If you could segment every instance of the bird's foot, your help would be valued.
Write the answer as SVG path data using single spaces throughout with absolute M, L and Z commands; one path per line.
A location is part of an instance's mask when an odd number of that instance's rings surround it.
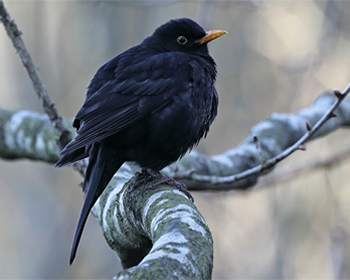
M 146 172 L 154 177 L 155 179 L 143 186 L 142 193 L 143 196 L 146 190 L 158 185 L 165 183 L 169 185 L 173 186 L 177 188 L 182 192 L 193 202 L 194 202 L 193 196 L 191 194 L 187 189 L 186 185 L 183 183 L 181 183 L 172 178 L 170 178 L 166 176 L 160 172 L 155 170 L 144 170 L 141 172 Z

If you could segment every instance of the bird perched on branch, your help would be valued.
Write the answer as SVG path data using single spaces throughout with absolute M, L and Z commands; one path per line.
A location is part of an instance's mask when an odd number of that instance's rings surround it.
M 56 166 L 61 167 L 89 156 L 89 160 L 82 188 L 86 194 L 73 241 L 70 258 L 70 265 L 73 262 L 86 220 L 92 207 L 118 169 L 127 161 L 134 162 L 144 169 L 151 170 L 158 176 L 154 185 L 164 182 L 175 183 L 158 171 L 180 158 L 206 135 L 217 113 L 218 98 L 214 85 L 216 77 L 216 65 L 208 51 L 207 42 L 224 35 L 226 31 L 214 30 L 206 32 L 193 20 L 185 18 L 171 20 L 162 25 L 141 43 L 127 50 L 110 60 L 99 69 L 89 85 L 84 104 L 78 112 L 73 123 L 77 131 L 76 137 L 62 149 Z

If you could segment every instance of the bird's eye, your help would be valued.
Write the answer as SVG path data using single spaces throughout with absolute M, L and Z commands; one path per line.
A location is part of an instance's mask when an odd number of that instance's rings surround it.
M 185 45 L 187 42 L 187 38 L 183 36 L 179 36 L 177 39 L 177 42 L 182 45 Z

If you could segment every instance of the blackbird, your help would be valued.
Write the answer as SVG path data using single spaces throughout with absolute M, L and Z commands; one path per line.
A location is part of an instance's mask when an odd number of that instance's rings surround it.
M 127 161 L 134 162 L 144 169 L 151 170 L 160 178 L 160 182 L 166 181 L 159 171 L 180 158 L 206 135 L 217 113 L 218 97 L 214 85 L 216 77 L 216 64 L 209 54 L 207 44 L 210 41 L 223 35 L 227 31 L 215 30 L 205 32 L 202 27 L 189 18 L 172 19 L 158 28 L 139 44 L 118 55 L 99 68 L 88 87 L 85 101 L 72 123 L 77 131 L 76 137 L 63 148 L 56 166 L 61 167 L 89 156 L 89 160 L 82 188 L 86 193 L 71 249 L 70 264 L 73 262 L 86 220 L 92 207 L 118 169 Z

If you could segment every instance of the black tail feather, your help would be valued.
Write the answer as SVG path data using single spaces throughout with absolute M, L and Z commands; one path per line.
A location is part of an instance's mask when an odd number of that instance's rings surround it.
M 86 193 L 85 199 L 82 208 L 81 213 L 77 225 L 71 249 L 69 263 L 72 264 L 74 260 L 77 250 L 82 234 L 85 225 L 90 211 L 93 206 L 106 187 L 113 176 L 123 163 L 123 161 L 120 161 L 110 153 L 104 150 L 96 143 L 95 143 L 91 153 L 90 154 L 89 163 L 86 171 L 84 180 L 83 189 Z
M 88 157 L 90 155 L 85 151 L 85 147 L 81 148 L 80 148 L 70 153 L 60 153 L 60 157 L 58 161 L 56 162 L 55 167 L 62 167 L 81 159 Z

